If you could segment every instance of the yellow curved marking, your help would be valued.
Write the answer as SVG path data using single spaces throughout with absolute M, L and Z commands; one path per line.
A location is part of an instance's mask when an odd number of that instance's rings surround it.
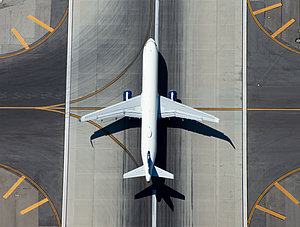
M 274 38 L 265 30 L 256 17 L 253 13 L 253 11 L 252 7 L 250 3 L 250 0 L 247 0 L 248 7 L 253 18 L 262 31 L 273 40 L 280 45 L 285 48 L 295 53 L 300 54 L 300 51 L 298 51 L 289 47 L 286 45 L 282 43 L 275 38 Z
M 257 209 L 261 210 L 262 211 L 278 218 L 284 220 L 286 219 L 286 217 L 278 213 L 273 211 L 261 206 L 257 205 L 256 208 Z
M 23 46 L 27 51 L 29 48 L 27 44 L 22 37 L 15 28 L 12 28 L 11 30 L 19 41 Z
M 268 11 L 272 9 L 277 8 L 282 6 L 282 3 L 278 3 L 273 5 L 272 5 L 268 7 L 263 8 L 259 10 L 253 12 L 253 15 L 255 15 Z
M 286 29 L 292 24 L 295 22 L 295 19 L 292 19 L 289 21 L 275 32 L 270 36 L 273 38 L 274 38 L 284 31 Z
M 20 177 L 18 181 L 7 191 L 3 197 L 5 199 L 7 199 L 16 188 L 22 183 L 25 178 L 25 176 L 21 176 L 23 177 Z
M 106 130 L 102 127 L 96 123 L 92 121 L 87 121 L 91 124 L 97 127 L 103 131 L 104 132 L 120 146 L 130 157 L 137 167 L 138 165 L 138 164 L 136 160 L 135 160 L 133 156 L 121 142 L 112 135 Z M 79 116 L 75 114 L 70 114 L 70 116 L 80 119 L 80 116 Z
M 92 93 L 82 97 L 74 100 L 69 103 L 75 103 L 86 99 L 97 94 L 105 89 L 114 83 L 122 77 L 134 63 L 141 53 L 145 44 L 146 43 L 150 33 L 152 21 L 153 5 L 153 0 L 150 0 L 150 13 L 148 26 L 146 36 L 142 46 L 135 57 L 134 58 L 129 64 L 116 78 L 111 81 L 106 85 L 100 89 Z M 65 103 L 60 103 L 62 104 L 57 104 L 46 107 L 54 109 L 65 105 Z
M 38 46 L 47 40 L 52 34 L 56 32 L 63 22 L 68 14 L 68 9 L 66 9 L 66 10 L 63 17 L 62 18 L 59 23 L 53 31 L 54 32 L 51 32 L 41 40 L 41 41 L 34 45 L 29 47 L 28 49 L 25 49 L 15 53 L 9 55 L 1 56 L 0 55 L 0 59 L 3 59 L 11 57 L 18 55 L 19 55 L 28 51 Z
M 23 215 L 33 210 L 47 202 L 48 202 L 48 199 L 46 198 L 36 203 L 21 211 L 20 214 Z
M 276 180 L 266 188 L 256 201 L 254 205 L 255 206 L 253 206 L 248 218 L 248 226 L 250 225 L 255 209 L 258 204 L 267 192 L 278 182 L 294 173 L 298 172 L 299 170 L 300 172 L 300 168 L 298 168 L 296 169 L 291 171 L 285 174 Z
M 84 100 L 97 94 L 102 91 L 108 87 L 113 84 L 123 76 L 134 63 L 142 52 L 144 46 L 148 39 L 150 33 L 152 21 L 153 4 L 153 0 L 151 0 L 150 3 L 150 13 L 148 26 L 146 36 L 142 45 L 137 54 L 124 70 L 114 79 L 107 84 L 103 87 L 99 89 L 94 92 L 80 98 L 78 98 L 70 102 L 71 103 L 75 103 Z M 58 107 L 66 104 L 64 103 L 60 104 L 58 104 L 50 106 L 53 107 L 51 108 Z
M 295 197 L 290 194 L 287 190 L 278 183 L 276 181 L 275 186 L 282 192 L 290 199 L 296 204 L 300 203 L 299 202 Z
M 137 166 L 139 165 L 132 155 L 123 144 L 106 130 L 96 123 L 92 121 L 87 121 L 91 124 L 97 127 L 107 134 L 110 137 L 120 146 L 121 146 L 123 150 L 127 153 L 135 164 Z M 66 113 L 59 110 L 50 108 L 50 106 L 45 106 L 47 107 L 0 107 L 0 109 L 13 109 L 30 110 L 42 110 L 47 111 L 54 112 L 62 114 L 64 114 Z M 75 114 L 70 114 L 70 116 L 80 119 L 80 116 Z
M 55 31 L 54 30 L 54 29 L 41 21 L 31 15 L 28 15 L 27 17 L 42 27 L 51 32 Z
M 133 156 L 125 146 L 117 139 L 106 130 L 102 127 L 96 123 L 92 121 L 86 121 L 89 123 L 95 126 L 104 132 L 120 146 L 129 156 L 135 164 L 137 166 L 139 165 Z M 63 114 L 65 114 L 66 113 L 58 110 L 52 109 L 44 109 L 44 110 L 58 113 Z M 69 115 L 75 118 L 80 119 L 81 117 L 79 115 L 73 114 L 71 114 Z
M 0 166 L 4 168 L 8 169 L 20 175 L 25 177 L 27 181 L 28 181 L 33 185 L 47 198 L 50 205 L 55 215 L 57 222 L 59 226 L 60 227 L 61 227 L 61 223 L 59 217 L 59 216 L 53 203 L 49 197 L 40 186 L 39 186 L 30 178 L 20 171 L 11 167 L 7 165 L 3 164 L 0 163 Z

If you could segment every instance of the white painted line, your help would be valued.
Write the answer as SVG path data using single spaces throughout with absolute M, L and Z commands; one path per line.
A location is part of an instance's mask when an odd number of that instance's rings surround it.
M 154 38 L 157 45 L 158 51 L 159 49 L 159 0 L 156 0 L 155 3 L 155 27 Z M 157 205 L 156 190 L 153 190 L 152 201 L 152 227 L 156 227 L 157 221 Z
M 62 210 L 62 227 L 66 227 L 67 225 L 67 210 L 68 188 L 68 179 L 69 157 L 69 141 L 70 119 L 70 90 L 72 62 L 72 48 L 73 14 L 73 0 L 69 0 L 68 24 L 68 37 L 67 56 L 66 89 L 66 95 L 65 118 L 65 127 L 64 150 L 64 160 L 63 183 L 63 187 Z
M 157 45 L 158 51 L 159 49 L 159 0 L 156 0 L 155 3 L 155 38 L 154 38 Z
M 243 10 L 242 11 L 243 15 L 242 28 L 243 29 L 242 34 L 243 45 L 242 48 L 242 65 L 243 83 L 242 87 L 243 105 L 242 117 L 243 121 L 242 126 L 243 130 L 242 137 L 243 135 L 242 142 L 242 193 L 243 199 L 242 197 L 243 213 L 243 227 L 247 227 L 247 193 L 247 1 L 243 0 L 242 3 Z
M 157 216 L 157 201 L 156 194 L 156 190 L 153 190 L 152 201 L 152 227 L 156 227 L 156 226 L 157 220 L 156 222 Z

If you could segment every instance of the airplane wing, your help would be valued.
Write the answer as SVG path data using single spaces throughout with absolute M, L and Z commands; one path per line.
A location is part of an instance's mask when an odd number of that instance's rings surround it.
M 219 119 L 211 115 L 195 109 L 191 107 L 182 104 L 174 101 L 168 98 L 161 96 L 160 97 L 160 110 L 159 117 L 164 118 L 174 117 L 187 119 L 199 121 L 208 121 L 212 122 L 219 123 Z
M 137 96 L 130 99 L 105 108 L 83 116 L 81 117 L 80 121 L 83 122 L 91 120 L 100 120 L 100 121 L 108 119 L 126 117 L 124 116 L 136 118 L 140 118 L 142 117 L 141 108 L 141 96 Z

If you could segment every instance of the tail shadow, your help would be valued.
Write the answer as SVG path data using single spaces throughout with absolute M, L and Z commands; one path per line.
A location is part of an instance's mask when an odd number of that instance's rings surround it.
M 165 179 L 162 178 L 152 177 L 152 185 L 151 185 L 145 189 L 135 195 L 135 199 L 140 199 L 149 196 L 153 195 L 155 192 L 158 203 L 159 202 L 163 199 L 173 212 L 174 208 L 174 205 L 171 199 L 172 198 L 180 199 L 181 200 L 185 200 L 185 196 L 179 192 L 166 185 L 165 184 Z

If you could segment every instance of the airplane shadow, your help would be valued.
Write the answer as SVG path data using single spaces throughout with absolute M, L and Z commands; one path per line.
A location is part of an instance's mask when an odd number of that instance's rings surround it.
M 229 143 L 235 149 L 234 145 L 228 136 L 221 132 L 197 121 L 184 119 L 170 118 L 168 119 L 158 119 L 157 154 L 155 162 L 155 165 L 165 170 L 166 168 L 167 146 L 167 128 L 180 128 L 192 132 L 207 136 L 212 137 L 223 140 Z M 152 185 L 143 190 L 135 195 L 135 199 L 138 199 L 152 195 L 154 193 L 156 193 L 157 201 L 164 200 L 169 207 L 170 207 L 173 212 L 174 208 L 174 205 L 171 198 L 175 198 L 185 200 L 185 196 L 165 184 L 165 178 L 152 177 Z M 141 126 L 141 119 L 129 118 L 125 117 L 110 124 L 102 129 L 95 132 L 90 138 L 91 143 L 95 139 L 111 134 L 132 128 L 136 128 Z M 166 97 L 168 92 L 168 72 L 166 63 L 162 55 L 159 52 L 159 81 L 158 88 L 159 94 Z
M 204 124 L 197 121 L 185 119 L 184 120 L 175 118 L 168 119 L 162 119 L 158 120 L 158 124 L 161 122 L 164 122 L 165 126 L 171 128 L 179 128 L 206 136 L 213 137 L 223 140 L 227 142 L 235 149 L 234 145 L 230 138 L 223 133 Z M 141 120 L 139 119 L 129 118 L 125 117 L 95 132 L 90 138 L 91 142 L 95 139 L 122 131 L 127 129 L 141 127 Z M 158 125 L 158 132 L 162 131 L 161 127 Z

